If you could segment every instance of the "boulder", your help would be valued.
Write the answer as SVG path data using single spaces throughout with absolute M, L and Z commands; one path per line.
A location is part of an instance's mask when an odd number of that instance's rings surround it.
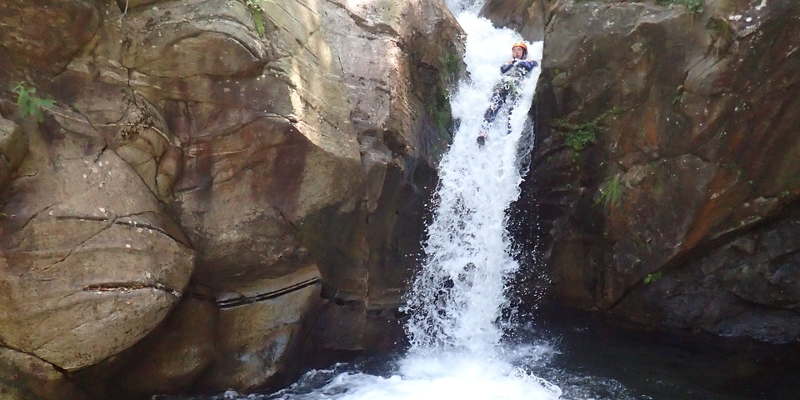
M 62 398 L 67 399 L 84 400 L 90 398 L 75 385 L 59 370 L 52 365 L 34 356 L 6 348 L 0 348 L 0 399 L 9 400 L 25 400 L 52 399 Z
M 542 76 L 537 93 L 537 137 L 533 171 L 525 193 L 537 201 L 544 228 L 544 251 L 554 279 L 554 296 L 576 307 L 604 310 L 654 326 L 676 325 L 721 334 L 784 342 L 796 336 L 796 310 L 790 307 L 793 291 L 772 294 L 773 287 L 763 281 L 775 271 L 766 266 L 777 248 L 758 247 L 749 267 L 730 265 L 730 271 L 709 273 L 701 266 L 725 257 L 724 247 L 786 217 L 800 196 L 800 144 L 794 130 L 800 120 L 800 103 L 794 95 L 800 83 L 795 71 L 800 65 L 795 49 L 800 33 L 793 22 L 800 14 L 797 4 L 785 2 L 754 3 L 706 0 L 704 10 L 640 3 L 558 1 L 547 26 Z M 650 284 L 661 279 L 671 284 L 669 293 L 694 293 L 699 286 L 715 300 L 701 320 L 694 313 L 703 306 L 685 307 L 660 297 L 667 293 L 653 289 Z M 772 333 L 760 334 L 757 319 L 744 316 L 763 312 Z M 647 312 L 634 304 L 639 301 L 652 305 Z
M 218 299 L 219 321 L 217 325 L 216 350 L 212 365 L 196 382 L 199 390 L 219 390 L 223 388 L 233 388 L 239 391 L 252 391 L 270 384 L 289 383 L 277 381 L 279 374 L 291 376 L 298 372 L 303 363 L 293 356 L 299 352 L 298 346 L 306 343 L 308 320 L 313 317 L 320 300 L 320 285 L 319 272 L 315 266 L 309 266 L 287 277 L 262 281 L 241 293 L 230 293 Z
M 109 381 L 114 382 L 111 392 L 122 390 L 125 394 L 145 397 L 154 393 L 169 394 L 179 394 L 194 383 L 213 361 L 217 344 L 218 309 L 208 290 L 197 286 L 189 286 L 186 294 L 162 325 L 144 340 L 121 356 L 129 359 L 117 373 L 117 377 L 110 377 Z
M 30 154 L 19 167 L 18 178 L 11 182 L 1 211 L 6 217 L 0 220 L 0 283 L 3 287 L 0 311 L 0 339 L 5 345 L 36 356 L 66 370 L 77 370 L 94 364 L 133 345 L 158 325 L 181 296 L 192 272 L 192 252 L 180 231 L 163 212 L 160 205 L 133 169 L 114 152 L 101 148 L 87 154 L 92 144 L 68 134 L 59 139 L 45 138 L 44 133 L 34 128 L 26 133 L 30 140 Z

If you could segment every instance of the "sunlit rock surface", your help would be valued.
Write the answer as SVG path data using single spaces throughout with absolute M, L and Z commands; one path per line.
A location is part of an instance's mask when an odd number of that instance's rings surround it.
M 234 388 L 244 392 L 279 383 L 308 362 L 311 351 L 355 351 L 392 344 L 386 328 L 391 326 L 422 236 L 424 205 L 435 183 L 435 164 L 450 140 L 451 122 L 447 92 L 461 71 L 462 31 L 441 1 L 233 1 L 107 1 L 73 0 L 56 3 L 45 1 L 13 1 L 0 4 L 0 216 L 0 326 L 0 366 L 36 378 L 19 353 L 50 369 L 42 379 L 59 386 L 62 375 L 82 386 L 89 397 L 132 396 Z M 21 81 L 38 96 L 55 100 L 40 122 L 23 114 L 11 89 Z M 47 387 L 31 392 L 40 398 L 79 398 L 66 390 L 56 397 Z
M 799 243 L 797 210 L 800 193 L 800 104 L 798 100 L 800 60 L 800 9 L 795 1 L 705 1 L 705 10 L 695 12 L 679 5 L 660 6 L 645 2 L 601 2 L 557 1 L 546 28 L 543 73 L 537 95 L 538 128 L 534 170 L 526 191 L 538 201 L 545 241 L 544 256 L 553 273 L 553 294 L 566 303 L 583 308 L 608 311 L 651 326 L 684 328 L 726 336 L 743 336 L 771 342 L 795 342 L 800 336 L 800 317 L 798 313 L 800 266 L 796 254 Z

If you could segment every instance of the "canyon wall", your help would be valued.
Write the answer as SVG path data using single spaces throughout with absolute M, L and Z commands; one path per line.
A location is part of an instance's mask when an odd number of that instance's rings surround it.
M 704 332 L 727 337 L 746 337 L 773 343 L 795 343 L 800 337 L 800 102 L 800 6 L 797 2 L 762 0 L 648 1 L 494 1 L 483 9 L 499 24 L 535 28 L 539 19 L 518 19 L 520 9 L 544 10 L 544 61 L 534 111 L 538 126 L 532 173 L 525 189 L 532 213 L 540 216 L 544 257 L 553 281 L 552 295 L 560 304 L 612 314 L 650 327 Z
M 435 164 L 451 138 L 448 90 L 461 72 L 462 31 L 440 0 L 368 1 L 102 0 L 34 1 L 10 0 L 0 5 L 0 338 L 0 388 L 13 399 L 144 398 L 151 394 L 225 390 L 250 391 L 282 383 L 320 354 L 392 346 L 391 326 L 396 326 L 395 311 L 420 248 L 425 207 L 436 180 Z

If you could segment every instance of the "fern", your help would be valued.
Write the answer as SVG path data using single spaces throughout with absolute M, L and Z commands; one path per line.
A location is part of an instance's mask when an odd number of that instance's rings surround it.
M 592 120 L 587 122 L 577 124 L 571 123 L 561 119 L 555 120 L 551 124 L 556 130 L 565 131 L 565 144 L 573 150 L 573 154 L 576 155 L 585 149 L 590 145 L 596 143 L 599 135 L 605 128 L 603 124 L 609 117 L 621 114 L 623 110 L 617 107 L 613 107 Z
M 614 207 L 618 205 L 621 199 L 623 190 L 621 179 L 619 175 L 615 175 L 607 180 L 600 186 L 599 195 L 596 200 L 596 204 L 601 204 L 607 208 Z

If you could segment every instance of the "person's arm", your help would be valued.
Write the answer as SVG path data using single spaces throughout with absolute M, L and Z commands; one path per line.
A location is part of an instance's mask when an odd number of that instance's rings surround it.
M 517 60 L 513 60 L 506 63 L 500 67 L 501 73 L 505 74 L 506 72 L 512 68 Z
M 527 71 L 531 71 L 534 68 L 538 66 L 538 63 L 534 60 L 528 60 L 524 61 L 520 61 L 522 67 L 526 69 Z

